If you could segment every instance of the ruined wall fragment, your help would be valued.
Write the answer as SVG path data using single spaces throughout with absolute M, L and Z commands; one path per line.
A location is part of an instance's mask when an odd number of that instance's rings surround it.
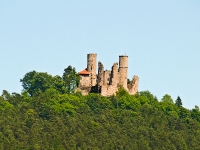
M 110 85 L 117 86 L 118 86 L 119 82 L 119 78 L 118 67 L 118 63 L 114 63 L 112 67 L 111 75 L 110 84 Z
M 102 63 L 100 62 L 98 62 L 98 70 L 97 79 L 98 93 L 101 93 L 101 86 L 103 85 L 104 71 L 104 67 Z
M 111 71 L 109 70 L 105 70 L 107 71 L 104 71 L 103 84 L 104 85 L 109 85 L 110 81 Z
M 113 85 L 102 85 L 101 91 L 101 95 L 103 96 L 107 96 L 116 95 L 114 94 L 118 91 L 118 87 Z
M 138 76 L 133 76 L 132 80 L 128 85 L 128 90 L 131 95 L 132 93 L 132 95 L 137 93 L 138 92 L 138 88 L 139 78 Z

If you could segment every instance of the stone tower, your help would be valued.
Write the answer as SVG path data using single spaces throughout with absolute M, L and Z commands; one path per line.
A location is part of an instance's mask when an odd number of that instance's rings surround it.
M 127 88 L 127 82 L 128 68 L 128 56 L 124 55 L 120 55 L 119 58 L 119 85 L 122 85 L 126 90 Z
M 96 86 L 96 62 L 97 54 L 93 54 L 91 53 L 87 55 L 87 71 L 88 71 L 90 75 L 89 74 L 90 78 L 90 82 L 91 80 L 90 86 Z

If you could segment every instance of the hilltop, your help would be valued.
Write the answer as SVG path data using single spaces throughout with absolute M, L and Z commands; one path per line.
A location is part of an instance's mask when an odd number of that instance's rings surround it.
M 52 149 L 104 149 L 125 149 L 144 150 L 151 149 L 155 150 L 166 149 L 182 150 L 187 149 L 200 149 L 200 111 L 198 106 L 191 110 L 183 107 L 181 97 L 177 97 L 175 101 L 167 94 L 159 101 L 156 96 L 148 91 L 141 91 L 132 96 L 122 87 L 119 88 L 116 94 L 108 97 L 102 96 L 96 93 L 91 93 L 87 95 L 83 95 L 75 90 L 79 83 L 79 76 L 75 69 L 70 66 L 64 70 L 63 77 L 49 75 L 48 73 L 44 73 L 33 71 L 27 73 L 21 80 L 23 88 L 23 93 L 9 93 L 5 89 L 0 97 L 0 149 Z

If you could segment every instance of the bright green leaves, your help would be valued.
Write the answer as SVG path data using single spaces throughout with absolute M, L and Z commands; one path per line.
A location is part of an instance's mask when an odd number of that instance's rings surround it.
M 104 109 L 112 109 L 113 107 L 111 101 L 105 97 L 92 93 L 86 96 L 87 98 L 85 99 L 87 99 L 86 103 L 90 108 L 93 112 L 98 113 L 102 111 Z
M 54 110 L 58 113 L 64 114 L 62 113 L 67 113 L 71 114 L 76 112 L 77 108 L 82 107 L 85 105 L 85 101 L 83 97 L 78 96 L 70 94 L 60 94 L 55 97 L 51 98 L 47 104 L 48 105 Z
M 146 97 L 146 100 L 145 101 L 141 99 L 141 103 L 144 104 L 145 103 L 149 103 L 153 105 L 157 105 L 158 104 L 158 100 L 157 97 L 152 94 L 148 91 L 142 91 L 137 94 L 141 95 L 139 96 Z
M 159 105 L 159 110 L 161 110 L 167 115 L 172 116 L 178 118 L 178 113 L 179 113 L 178 109 L 175 105 L 173 101 L 173 100 L 170 95 L 166 94 L 165 94 L 161 100 L 161 103 Z
M 4 96 L 3 93 L 1 97 L 0 95 L 0 113 L 1 111 L 5 111 L 5 110 L 13 108 L 13 105 L 10 103 L 9 102 L 7 99 L 6 100 Z M 8 94 L 9 94 L 9 93 L 8 92 Z
M 20 94 L 15 93 L 11 94 L 5 90 L 0 98 L 0 111 L 1 109 L 0 124 L 1 128 L 0 135 L 0 149 L 153 149 L 157 150 L 164 149 L 199 149 L 200 127 L 200 115 L 199 108 L 196 106 L 193 110 L 189 111 L 183 107 L 178 107 L 174 104 L 169 102 L 158 102 L 154 95 L 147 91 L 140 92 L 135 95 L 129 95 L 124 89 L 120 89 L 116 96 L 106 97 L 93 93 L 84 96 L 79 93 L 71 94 L 62 93 L 55 88 L 50 87 L 43 92 L 40 90 L 32 96 L 25 90 Z
M 58 92 L 62 94 L 67 93 L 75 93 L 76 87 L 78 86 L 80 78 L 75 69 L 70 66 L 67 66 L 69 67 L 65 69 L 62 77 L 58 76 L 59 75 L 53 76 L 45 72 L 39 72 L 33 71 L 26 73 L 22 80 L 21 78 L 20 81 L 21 82 L 24 89 L 25 90 L 32 96 L 41 92 L 45 92 L 48 89 L 54 89 L 58 91 Z
M 8 102 L 9 101 L 4 100 L 0 100 L 0 111 L 4 111 L 4 110 L 13 108 L 13 105 Z
M 60 114 L 65 113 L 70 113 L 70 114 L 74 112 L 75 112 L 76 107 L 71 104 L 67 101 L 62 101 L 64 100 L 58 101 L 52 101 L 52 99 L 49 103 L 50 107 L 56 111 L 58 113 L 62 113 Z
M 134 110 L 139 108 L 141 105 L 140 101 L 135 97 L 131 95 L 122 87 L 120 87 L 116 94 L 116 102 L 114 103 L 117 103 L 117 107 L 124 109 L 130 109 Z
M 161 102 L 172 104 L 174 104 L 173 100 L 170 95 L 166 94 L 165 94 L 161 100 Z
M 64 70 L 63 77 L 57 76 L 52 76 L 46 73 L 38 72 L 34 71 L 27 73 L 21 81 L 24 89 L 21 94 L 15 93 L 11 94 L 5 90 L 0 97 L 0 125 L 1 129 L 0 134 L 0 149 L 153 149 L 157 150 L 164 149 L 200 149 L 199 145 L 200 133 L 200 111 L 198 106 L 191 110 L 182 107 L 182 103 L 179 96 L 177 99 L 175 105 L 170 95 L 164 95 L 161 102 L 152 94 L 148 91 L 143 91 L 131 96 L 126 90 L 121 87 L 116 94 L 109 97 L 105 97 L 94 93 L 89 94 L 85 96 L 80 93 L 75 93 L 77 87 L 79 82 L 79 77 L 75 69 L 70 66 Z
M 26 90 L 32 97 L 35 93 L 36 95 L 39 91 L 44 92 L 48 89 L 52 88 L 57 90 L 61 93 L 65 93 L 66 92 L 65 83 L 62 79 L 61 77 L 57 76 L 53 76 L 46 73 L 42 72 L 31 71 L 26 74 L 25 75 L 23 79 L 20 79 L 20 82 L 22 82 L 22 85 L 25 91 Z
M 121 85 L 120 87 L 116 93 L 116 96 L 119 97 L 124 96 L 128 96 L 129 95 L 128 91 L 126 91 Z

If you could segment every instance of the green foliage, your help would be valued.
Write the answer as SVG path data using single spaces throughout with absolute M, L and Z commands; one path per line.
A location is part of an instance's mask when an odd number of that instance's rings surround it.
M 25 91 L 26 90 L 32 97 L 35 93 L 36 94 L 41 91 L 41 92 L 45 92 L 48 89 L 52 88 L 57 90 L 61 93 L 66 93 L 66 87 L 65 89 L 66 84 L 65 83 L 60 76 L 53 76 L 46 73 L 40 72 L 33 71 L 26 73 L 23 79 L 20 79 L 20 82 L 22 82 L 22 85 Z
M 194 120 L 195 119 L 200 122 L 200 111 L 198 106 L 196 105 L 194 109 L 191 110 L 191 116 Z
M 129 94 L 127 90 L 125 90 L 121 85 L 116 93 L 116 96 L 119 97 L 124 96 L 128 96 Z
M 195 109 L 196 111 L 200 111 L 199 106 L 195 105 Z
M 179 107 L 183 106 L 182 105 L 182 102 L 180 97 L 178 95 L 176 102 L 175 100 L 175 105 Z
M 178 107 L 172 103 L 162 102 L 158 102 L 156 98 L 150 92 L 146 91 L 141 92 L 135 95 L 129 95 L 123 88 L 119 89 L 116 96 L 106 97 L 93 93 L 85 96 L 79 94 L 62 94 L 57 89 L 49 88 L 42 92 L 38 92 L 35 96 L 30 96 L 27 91 L 23 91 L 20 96 L 17 93 L 11 94 L 5 90 L 0 98 L 0 110 L 1 114 L 0 119 L 0 148 L 3 149 L 134 149 L 153 149 L 157 150 L 164 149 L 199 149 L 200 127 L 200 114 L 198 109 L 194 109 L 190 111 L 182 107 Z M 8 101 L 15 102 L 15 105 L 10 104 Z
M 93 112 L 98 113 L 102 110 L 107 109 L 112 109 L 113 106 L 112 105 L 111 101 L 105 97 L 92 93 L 86 96 L 87 101 L 86 102 L 86 103 L 90 108 Z
M 139 94 L 140 96 L 144 96 L 148 98 L 149 100 L 154 101 L 156 100 L 155 96 L 148 91 L 143 91 L 139 92 Z
M 165 94 L 161 100 L 161 102 L 172 104 L 174 103 L 173 100 L 170 95 L 166 94 Z
M 184 119 L 185 118 L 189 118 L 190 116 L 190 111 L 183 107 L 180 107 L 179 112 L 179 117 Z
M 39 149 L 62 150 L 67 149 L 116 149 L 121 150 L 125 149 L 144 150 L 169 150 L 200 149 L 200 111 L 198 106 L 191 110 L 186 109 L 176 102 L 175 105 L 170 95 L 165 94 L 160 103 L 153 94 L 148 91 L 143 91 L 133 95 L 129 95 L 127 91 L 121 87 L 116 94 L 116 96 L 105 97 L 94 93 L 89 94 L 85 96 L 80 93 L 74 93 L 75 84 L 69 88 L 63 78 L 56 76 L 54 77 L 45 73 L 39 73 L 34 71 L 26 74 L 21 81 L 24 88 L 22 94 L 14 93 L 10 94 L 9 92 L 4 90 L 0 98 L 0 149 L 4 150 L 11 149 L 28 149 L 32 150 Z M 66 77 L 71 73 L 66 70 Z
M 67 93 L 75 93 L 76 87 L 78 87 L 80 81 L 80 77 L 78 73 L 77 73 L 75 68 L 73 67 L 72 69 L 72 66 L 68 66 L 65 70 L 64 68 L 64 72 L 62 78 L 64 81 L 66 85 Z
M 5 111 L 5 110 L 13 108 L 13 105 L 8 102 L 8 101 L 0 99 L 0 113 L 1 111 Z

